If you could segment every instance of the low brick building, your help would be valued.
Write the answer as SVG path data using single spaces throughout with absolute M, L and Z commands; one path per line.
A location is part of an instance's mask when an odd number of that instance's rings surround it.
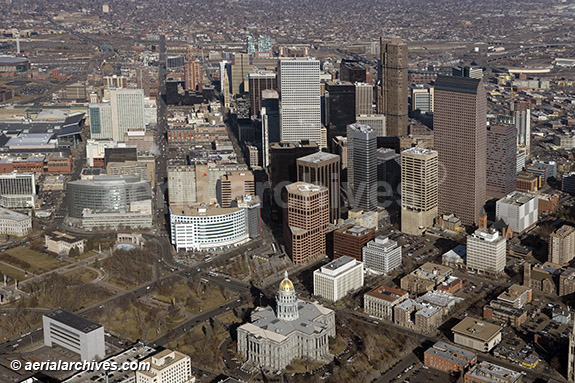
M 544 194 L 538 195 L 538 210 L 539 214 L 549 214 L 553 212 L 557 209 L 559 201 L 559 196 L 556 194 L 550 195 Z
M 424 353 L 424 365 L 444 372 L 453 373 L 462 372 L 466 370 L 477 362 L 477 355 L 474 353 L 469 351 L 440 341 L 436 343 Z

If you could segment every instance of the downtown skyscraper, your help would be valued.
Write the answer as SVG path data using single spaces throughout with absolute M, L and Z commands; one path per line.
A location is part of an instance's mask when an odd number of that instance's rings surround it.
M 401 152 L 401 231 L 411 235 L 421 235 L 425 228 L 433 226 L 434 221 L 438 214 L 438 152 L 433 150 L 420 148 L 411 148 Z
M 486 191 L 489 196 L 499 198 L 503 197 L 514 191 L 516 187 L 517 161 L 517 148 L 516 144 L 517 138 L 517 129 L 512 125 L 494 125 L 487 128 L 487 154 L 486 177 Z
M 347 132 L 347 143 L 348 147 L 347 160 L 348 177 L 349 189 L 351 189 L 350 201 L 353 208 L 358 208 L 368 211 L 372 211 L 377 210 L 377 133 L 373 128 L 367 125 L 357 124 L 348 125 Z
M 297 142 L 301 140 L 309 140 L 321 144 L 321 107 L 320 84 L 320 64 L 318 60 L 310 58 L 289 58 L 279 60 L 279 84 L 281 95 L 280 117 L 281 135 L 281 141 Z
M 397 38 L 387 39 L 381 38 L 380 43 L 381 52 L 379 74 L 380 78 L 378 90 L 378 113 L 386 115 L 387 133 L 388 136 L 407 136 L 408 123 L 408 46 L 402 40 Z
M 439 76 L 436 81 L 435 88 L 434 136 L 435 147 L 439 154 L 440 179 L 439 188 L 439 214 L 453 213 L 466 225 L 471 225 L 477 222 L 480 211 L 485 202 L 486 192 L 486 158 L 487 152 L 486 143 L 487 139 L 486 118 L 486 95 L 482 80 L 472 78 Z

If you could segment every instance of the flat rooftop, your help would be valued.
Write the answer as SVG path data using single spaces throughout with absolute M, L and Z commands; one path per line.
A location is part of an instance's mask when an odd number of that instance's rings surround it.
M 320 162 L 332 160 L 336 159 L 339 160 L 339 156 L 337 155 L 325 152 L 317 152 L 297 159 L 297 163 L 298 162 L 319 163 Z
M 535 196 L 530 194 L 518 192 L 514 192 L 504 197 L 497 201 L 497 203 L 503 203 L 512 205 L 517 206 L 521 206 L 536 198 Z
M 488 341 L 494 337 L 501 332 L 501 327 L 493 324 L 470 317 L 467 317 L 452 328 L 452 332 L 468 337 L 474 338 L 483 341 Z
M 218 207 L 214 205 L 203 205 L 171 204 L 170 209 L 171 214 L 175 215 L 192 216 L 217 216 L 237 212 L 239 209 L 235 207 L 225 208 Z
M 468 372 L 471 376 L 476 377 L 483 382 L 495 383 L 508 382 L 516 382 L 520 380 L 522 376 L 521 373 L 507 368 L 484 361 L 476 365 Z
M 30 219 L 29 215 L 19 213 L 14 211 L 3 208 L 0 208 L 0 219 L 9 219 L 13 221 L 24 221 Z
M 402 297 L 408 294 L 406 291 L 388 286 L 382 285 L 367 293 L 367 295 L 390 302 L 393 302 Z
M 58 309 L 43 315 L 49 318 L 73 328 L 86 334 L 91 332 L 102 327 L 102 325 L 97 324 L 86 319 L 66 311 L 62 309 Z
M 433 348 L 440 350 L 447 351 L 454 354 L 461 356 L 467 359 L 472 359 L 478 356 L 474 353 L 465 349 L 440 341 L 438 341 L 438 342 L 434 344 Z

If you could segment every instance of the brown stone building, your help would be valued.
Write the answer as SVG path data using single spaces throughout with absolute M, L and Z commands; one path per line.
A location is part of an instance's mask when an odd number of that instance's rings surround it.
M 516 190 L 522 192 L 533 192 L 538 190 L 541 185 L 541 177 L 537 175 L 524 171 L 517 174 L 516 183 Z
M 355 225 L 357 226 L 349 226 L 339 229 L 334 232 L 334 260 L 343 256 L 348 256 L 357 259 L 358 261 L 362 261 L 362 250 L 365 245 L 374 238 L 375 233 L 374 230 L 368 229 L 364 227 Z
M 378 113 L 386 115 L 386 135 L 395 137 L 407 135 L 408 121 L 408 49 L 407 44 L 398 38 L 386 39 L 382 38 L 380 41 L 380 81 L 377 100 Z
M 326 251 L 326 234 L 329 223 L 329 193 L 326 187 L 300 182 L 296 182 L 286 186 L 287 198 L 287 203 L 286 210 L 283 215 L 284 221 L 284 239 L 287 251 L 292 260 L 296 264 L 303 264 L 309 261 L 317 259 L 325 255 Z

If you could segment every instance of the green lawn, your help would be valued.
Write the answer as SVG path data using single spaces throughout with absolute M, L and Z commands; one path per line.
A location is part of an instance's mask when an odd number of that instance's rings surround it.
M 17 247 L 6 251 L 0 255 L 0 260 L 4 262 L 9 263 L 17 267 L 31 272 L 37 274 L 53 270 L 65 264 L 54 257 L 47 254 L 38 252 L 34 250 L 24 247 Z

